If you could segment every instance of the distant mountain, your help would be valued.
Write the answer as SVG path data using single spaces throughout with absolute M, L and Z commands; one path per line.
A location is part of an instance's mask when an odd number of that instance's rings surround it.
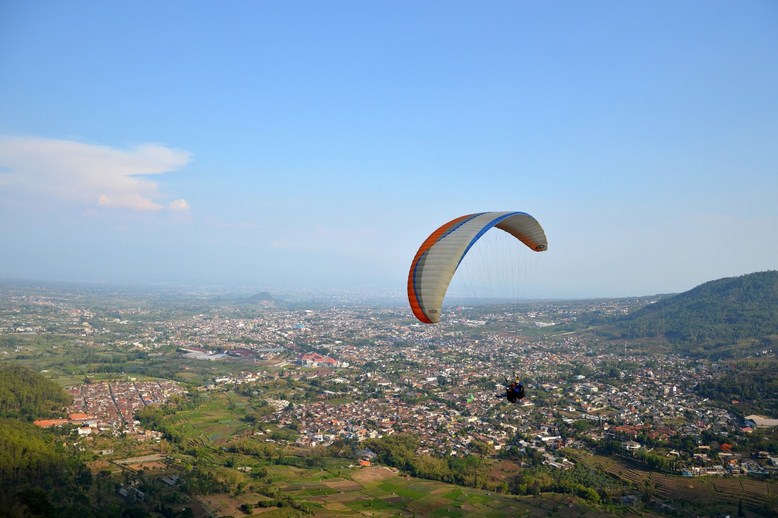
M 659 339 L 669 343 L 681 353 L 711 357 L 737 357 L 758 352 L 778 346 L 778 271 L 765 271 L 741 276 L 710 281 L 681 294 L 664 298 L 621 318 L 607 327 L 606 333 L 613 338 L 638 339 L 642 338 Z
M 269 308 L 277 307 L 281 304 L 281 300 L 270 293 L 263 291 L 250 295 L 230 293 L 212 297 L 208 300 L 215 305 L 223 304 L 239 306 L 261 306 Z
M 250 296 L 242 298 L 239 302 L 240 304 L 255 305 L 260 305 L 268 307 L 275 306 L 276 300 L 273 295 L 267 292 L 261 292 Z

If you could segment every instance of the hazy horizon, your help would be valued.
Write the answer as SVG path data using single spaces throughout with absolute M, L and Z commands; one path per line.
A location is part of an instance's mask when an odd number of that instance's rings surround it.
M 101 291 L 106 290 L 120 294 L 133 293 L 148 295 L 170 293 L 180 296 L 187 296 L 195 293 L 207 300 L 216 300 L 223 296 L 234 302 L 258 295 L 267 294 L 277 301 L 315 301 L 324 298 L 336 298 L 358 302 L 373 301 L 408 306 L 406 290 L 351 287 L 320 287 L 236 284 L 157 282 L 122 282 L 83 280 L 40 279 L 0 277 L 0 285 L 20 286 L 26 289 L 33 288 L 71 290 L 76 291 L 81 289 Z M 448 293 L 443 303 L 443 309 L 450 309 L 455 306 L 480 305 L 511 305 L 540 302 L 569 302 L 606 299 L 648 299 L 656 297 L 674 296 L 698 287 L 697 285 L 681 292 L 658 292 L 618 296 L 584 297 L 506 296 L 480 294 Z M 723 279 L 723 277 L 702 282 L 702 284 Z

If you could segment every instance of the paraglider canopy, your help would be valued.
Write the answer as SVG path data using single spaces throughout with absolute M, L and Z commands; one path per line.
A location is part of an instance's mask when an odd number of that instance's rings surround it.
M 544 231 L 536 219 L 524 212 L 486 212 L 462 216 L 447 223 L 436 230 L 422 243 L 411 264 L 407 286 L 409 302 L 415 316 L 423 323 L 439 323 L 442 303 L 451 280 L 457 268 L 470 249 L 483 234 L 494 227 L 511 234 L 532 250 L 540 252 L 547 250 L 547 241 Z

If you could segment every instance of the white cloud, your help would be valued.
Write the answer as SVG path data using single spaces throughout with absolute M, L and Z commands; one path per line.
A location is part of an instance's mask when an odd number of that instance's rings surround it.
M 188 211 L 190 207 L 187 201 L 183 199 L 177 199 L 170 202 L 169 207 L 171 210 L 178 211 Z
M 118 208 L 142 211 L 160 211 L 166 205 L 158 192 L 157 183 L 142 176 L 166 173 L 184 166 L 189 162 L 191 156 L 188 152 L 154 144 L 146 144 L 125 150 L 75 141 L 32 137 L 0 136 L 0 169 L 5 171 L 0 179 L 0 187 L 11 186 L 23 193 L 36 197 L 40 203 L 63 202 L 103 208 Z M 171 201 L 169 207 L 175 211 L 189 206 L 184 199 Z

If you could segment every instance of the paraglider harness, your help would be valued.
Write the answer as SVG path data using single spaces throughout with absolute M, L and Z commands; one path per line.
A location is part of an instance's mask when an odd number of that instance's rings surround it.
M 525 398 L 525 392 L 524 387 L 522 383 L 519 379 L 514 372 L 513 381 L 509 381 L 508 378 L 505 378 L 506 390 L 505 394 L 498 395 L 499 398 L 505 397 L 510 402 L 514 403 L 521 399 Z

